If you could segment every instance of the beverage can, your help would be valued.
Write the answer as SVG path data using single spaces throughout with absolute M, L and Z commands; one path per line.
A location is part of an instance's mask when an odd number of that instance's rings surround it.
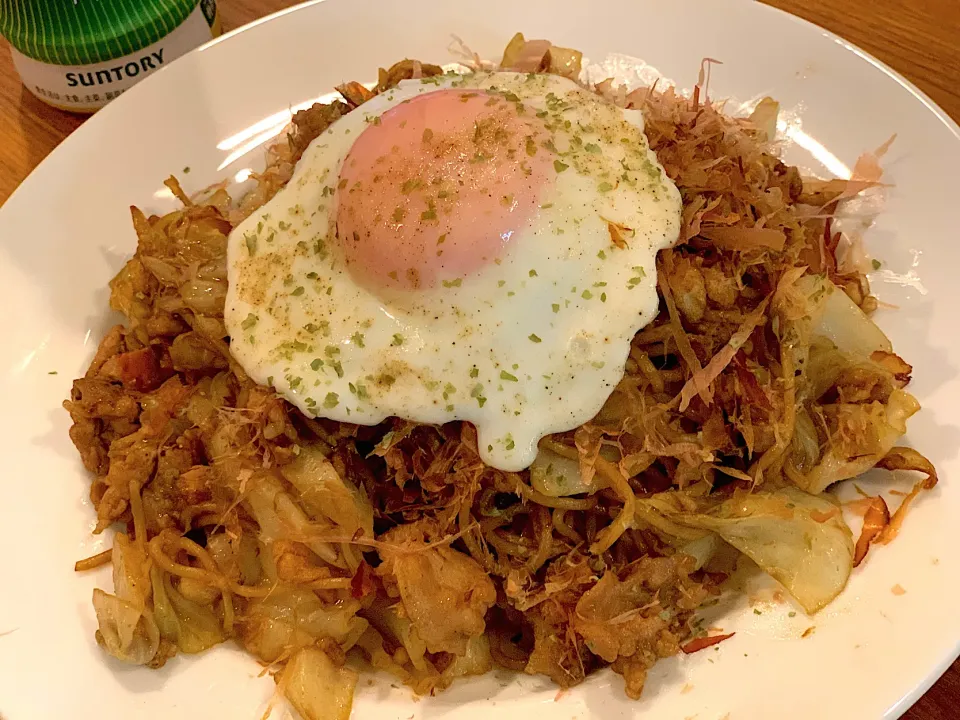
M 220 22 L 215 0 L 0 0 L 0 31 L 10 42 L 13 61 L 25 87 L 42 101 L 62 109 L 77 112 L 94 112 L 137 82 L 220 33 Z

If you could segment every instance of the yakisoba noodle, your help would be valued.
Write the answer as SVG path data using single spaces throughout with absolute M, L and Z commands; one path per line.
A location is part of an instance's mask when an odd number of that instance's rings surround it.
M 119 659 L 156 668 L 178 652 L 193 653 L 233 639 L 271 669 L 282 691 L 305 718 L 347 718 L 360 659 L 424 694 L 443 690 L 459 677 L 485 673 L 495 665 L 551 678 L 564 688 L 607 666 L 624 677 L 626 694 L 639 698 L 647 671 L 659 658 L 715 644 L 694 617 L 699 606 L 720 593 L 734 547 L 774 575 L 806 612 L 816 612 L 839 593 L 872 544 L 893 539 L 916 492 L 936 484 L 936 471 L 918 452 L 895 445 L 919 404 L 904 390 L 912 371 L 868 317 L 876 307 L 862 269 L 852 264 L 833 222 L 846 199 L 877 184 L 876 157 L 864 156 L 852 181 L 814 181 L 778 161 L 771 149 L 776 104 L 765 100 L 749 120 L 724 116 L 699 84 L 690 99 L 652 88 L 627 93 L 607 82 L 594 89 L 614 103 L 644 109 L 649 142 L 684 198 L 681 243 L 658 256 L 660 314 L 633 341 L 623 380 L 595 419 L 575 430 L 546 437 L 531 469 L 512 474 L 484 466 L 477 453 L 475 428 L 464 422 L 431 427 L 394 419 L 373 428 L 307 418 L 249 378 L 231 358 L 223 321 L 226 237 L 233 226 L 283 187 L 305 147 L 339 117 L 405 78 L 436 75 L 441 68 L 406 60 L 381 73 L 374 91 L 352 82 L 339 88 L 344 99 L 297 113 L 289 137 L 272 149 L 256 189 L 235 205 L 223 187 L 192 201 L 173 179 L 167 182 L 185 207 L 160 218 L 132 210 L 139 249 L 111 284 L 111 303 L 129 322 L 110 331 L 66 404 L 74 423 L 70 434 L 91 474 L 98 532 L 119 524 L 112 551 L 77 563 L 78 571 L 113 563 L 115 592 L 94 594 L 98 644 Z M 862 537 L 855 543 L 827 487 L 873 467 L 922 471 L 927 476 L 892 514 L 881 498 L 871 499 Z M 579 76 L 579 53 L 517 36 L 504 53 L 504 68 Z M 611 244 L 627 242 L 623 229 L 611 228 Z

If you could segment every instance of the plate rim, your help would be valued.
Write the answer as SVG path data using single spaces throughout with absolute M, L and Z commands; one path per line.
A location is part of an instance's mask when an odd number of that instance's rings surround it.
M 141 87 L 152 87 L 153 79 L 182 59 L 199 54 L 285 16 L 308 10 L 330 0 L 305 0 L 300 3 L 274 12 L 233 29 L 196 47 L 135 85 L 122 95 L 87 119 L 56 146 L 34 167 L 0 206 L 0 213 L 20 195 L 23 187 L 30 183 L 34 175 L 58 152 L 75 138 L 84 136 L 86 127 L 100 117 L 118 112 L 114 108 L 118 106 L 122 108 L 131 103 L 130 97 L 136 98 L 144 92 Z M 757 0 L 721 0 L 730 4 L 749 4 L 764 12 L 778 15 L 795 24 L 801 25 L 830 39 L 861 60 L 871 65 L 894 81 L 917 100 L 943 124 L 956 140 L 960 143 L 960 121 L 954 119 L 927 94 L 901 73 L 859 46 L 834 32 L 806 19 L 782 9 Z M 960 640 L 958 640 L 956 656 L 960 657 Z
M 858 45 L 827 29 L 813 22 L 777 7 L 754 0 L 755 4 L 775 13 L 786 16 L 791 22 L 807 26 L 832 40 L 849 52 L 871 65 L 892 79 L 924 105 L 927 110 L 937 117 L 958 142 L 960 142 L 960 124 L 913 82 L 895 69 Z M 892 720 L 899 718 L 920 700 L 947 672 L 960 657 L 960 637 L 954 641 L 954 646 L 925 677 L 923 681 L 901 697 L 886 713 L 886 717 Z M 312 0 L 312 2 L 323 2 L 327 0 Z

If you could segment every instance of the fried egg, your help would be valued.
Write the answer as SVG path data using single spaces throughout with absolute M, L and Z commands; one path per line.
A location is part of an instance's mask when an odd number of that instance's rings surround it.
M 622 377 L 632 337 L 658 313 L 655 254 L 677 241 L 682 199 L 647 144 L 640 111 L 621 109 L 567 79 L 552 75 L 493 72 L 409 80 L 369 100 L 331 125 L 306 150 L 287 186 L 230 234 L 228 250 L 229 287 L 225 315 L 232 354 L 254 381 L 270 386 L 307 415 L 371 426 L 391 416 L 434 425 L 460 419 L 475 424 L 481 458 L 492 467 L 514 472 L 531 465 L 543 435 L 575 428 L 594 417 Z

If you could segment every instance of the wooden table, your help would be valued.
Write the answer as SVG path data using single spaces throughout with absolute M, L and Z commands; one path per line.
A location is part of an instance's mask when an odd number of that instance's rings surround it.
M 764 0 L 769 4 L 803 17 L 834 32 L 860 46 L 906 76 L 954 118 L 960 121 L 960 2 L 955 0 L 808 0 Z M 0 57 L 0 203 L 6 200 L 16 187 L 53 148 L 83 122 L 83 118 L 49 108 L 23 90 L 8 57 L 5 43 Z M 954 720 L 960 717 L 960 664 L 959 660 L 944 676 L 904 717 L 908 720 Z M 274 11 L 295 4 L 290 0 L 221 0 L 220 5 L 225 28 L 233 28 Z

